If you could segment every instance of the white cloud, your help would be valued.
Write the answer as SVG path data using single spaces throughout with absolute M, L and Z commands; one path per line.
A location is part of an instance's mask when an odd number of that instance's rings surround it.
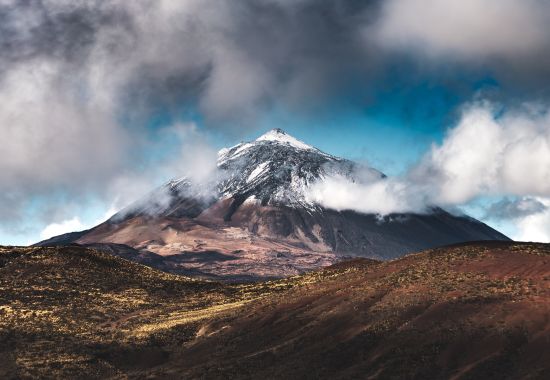
M 195 123 L 178 123 L 170 127 L 165 133 L 171 135 L 179 141 L 179 155 L 171 160 L 168 165 L 163 166 L 167 174 L 173 177 L 184 176 L 196 183 L 206 183 L 211 181 L 217 174 L 217 152 L 198 129 Z
M 0 91 L 0 101 L 2 108 L 0 115 L 0 132 L 3 143 L 0 167 L 3 177 L 0 183 L 0 189 L 7 191 L 13 186 L 19 187 L 34 188 L 38 185 L 48 188 L 60 184 L 89 183 L 99 176 L 109 178 L 120 166 L 123 152 L 127 149 L 126 142 L 130 142 L 130 137 L 123 128 L 114 122 L 114 116 L 108 111 L 77 97 L 67 88 L 63 91 L 63 84 L 59 82 L 60 67 L 56 62 L 42 61 L 22 64 L 4 76 Z
M 519 218 L 516 223 L 518 231 L 514 237 L 513 235 L 514 240 L 523 241 L 550 242 L 550 198 L 537 198 L 537 200 L 545 205 L 546 209 L 542 212 L 536 213 Z
M 192 183 L 197 193 L 204 197 L 210 197 L 215 190 L 214 184 L 221 175 L 217 167 L 217 151 L 199 129 L 195 123 L 176 123 L 162 130 L 160 144 L 174 145 L 176 148 L 167 156 L 157 160 L 156 163 L 139 172 L 131 171 L 123 173 L 109 183 L 108 193 L 113 195 L 114 200 L 112 207 L 121 209 L 140 199 L 145 195 L 151 193 L 159 184 L 171 179 L 184 177 Z M 171 199 L 172 195 L 156 191 L 157 203 L 166 205 Z
M 41 240 L 48 239 L 52 237 L 67 233 L 72 232 L 85 230 L 105 221 L 115 214 L 117 210 L 113 205 L 99 218 L 95 219 L 89 223 L 83 223 L 78 216 L 65 220 L 56 223 L 52 223 L 48 225 L 40 232 L 40 236 Z M 32 241 L 28 245 L 36 243 L 36 241 Z
M 309 199 L 326 207 L 341 211 L 352 209 L 364 213 L 371 213 L 385 215 L 392 213 L 407 212 L 425 212 L 427 205 L 423 200 L 420 192 L 411 191 L 411 185 L 399 179 L 386 178 L 384 179 L 373 179 L 369 181 L 363 181 L 351 180 L 347 177 L 335 175 L 336 176 L 330 176 L 314 184 L 309 190 L 308 195 Z
M 375 28 L 375 37 L 382 46 L 403 49 L 424 53 L 430 56 L 444 57 L 448 59 L 462 58 L 478 60 L 493 56 L 514 58 L 528 54 L 534 54 L 540 49 L 548 47 L 549 36 L 548 23 L 550 19 L 550 5 L 547 1 L 531 0 L 388 0 L 382 2 L 382 12 Z
M 508 194 L 521 196 L 532 195 L 550 195 L 550 113 L 548 109 L 530 105 L 526 105 L 518 109 L 501 111 L 489 103 L 478 102 L 465 108 L 460 121 L 457 126 L 450 131 L 441 146 L 434 146 L 424 159 L 411 173 L 412 179 L 427 181 L 434 187 L 434 202 L 445 204 L 457 204 L 464 203 L 480 195 L 495 194 Z
M 84 230 L 86 228 L 82 223 L 78 217 L 73 217 L 72 219 L 66 220 L 59 223 L 54 223 L 50 224 L 44 228 L 40 234 L 41 239 L 48 239 L 54 236 L 60 235 L 65 233 Z
M 431 206 L 459 206 L 483 196 L 550 196 L 550 110 L 533 105 L 525 105 L 519 109 L 502 111 L 488 102 L 476 102 L 464 108 L 459 123 L 449 131 L 441 145 L 434 145 L 414 167 L 404 176 L 366 181 L 330 176 L 312 187 L 310 196 L 319 203 L 328 207 L 338 209 L 351 209 L 363 212 L 385 214 L 396 212 L 424 212 Z M 525 216 L 523 232 L 528 231 L 527 225 L 534 225 L 537 231 L 542 230 L 542 214 Z

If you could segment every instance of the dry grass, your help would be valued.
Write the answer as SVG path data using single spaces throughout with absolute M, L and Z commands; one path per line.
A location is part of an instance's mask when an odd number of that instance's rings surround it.
M 355 377 L 359 374 L 386 377 L 489 377 L 493 374 L 536 378 L 547 375 L 549 366 L 539 365 L 546 348 L 550 360 L 550 344 L 540 346 L 540 339 L 549 339 L 550 301 L 550 248 L 546 245 L 507 244 L 458 246 L 433 250 L 385 263 L 368 260 L 357 260 L 339 264 L 321 271 L 282 280 L 252 284 L 225 284 L 201 281 L 165 273 L 93 250 L 76 247 L 54 248 L 0 248 L 0 378 L 118 378 L 152 376 L 223 378 Z M 533 349 L 537 353 L 529 363 L 525 355 Z M 479 343 L 474 348 L 465 343 L 469 338 Z M 468 355 L 460 355 L 468 347 Z

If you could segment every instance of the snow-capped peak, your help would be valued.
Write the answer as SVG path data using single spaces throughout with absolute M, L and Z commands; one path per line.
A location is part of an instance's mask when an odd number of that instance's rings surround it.
M 315 148 L 289 135 L 280 128 L 276 128 L 269 131 L 255 140 L 258 141 L 270 141 L 278 143 L 283 144 L 289 145 L 299 149 L 315 150 Z
M 272 205 L 276 204 L 304 208 L 312 210 L 317 207 L 308 197 L 308 189 L 311 185 L 331 172 L 347 176 L 352 175 L 354 164 L 350 161 L 327 154 L 312 146 L 306 144 L 289 135 L 280 129 L 273 129 L 262 135 L 254 141 L 240 143 L 232 147 L 221 150 L 218 155 L 218 168 L 224 173 L 223 178 L 218 187 L 220 195 L 225 198 L 246 199 L 253 196 L 255 200 L 260 200 L 262 204 Z

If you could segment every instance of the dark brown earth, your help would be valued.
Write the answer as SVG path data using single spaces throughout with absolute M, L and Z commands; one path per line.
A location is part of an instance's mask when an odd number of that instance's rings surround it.
M 374 259 L 394 259 L 405 254 L 448 244 L 473 240 L 509 240 L 505 236 L 485 225 L 470 218 L 453 216 L 441 210 L 425 215 L 393 215 L 382 221 L 376 216 L 344 211 L 325 210 L 313 212 L 303 209 L 245 204 L 240 206 L 233 212 L 231 221 L 224 218 L 234 201 L 227 199 L 213 205 L 194 218 L 183 216 L 152 216 L 141 215 L 107 221 L 85 232 L 69 234 L 36 244 L 44 246 L 75 243 L 100 249 L 164 271 L 205 279 L 233 282 L 267 280 L 292 276 L 319 269 L 353 257 L 362 257 Z
M 550 379 L 550 245 L 500 242 L 462 245 L 431 250 L 388 262 L 360 259 L 338 264 L 321 271 L 277 281 L 243 285 L 206 282 L 168 274 L 103 253 L 79 247 L 43 248 L 0 248 L 0 378 L 145 378 L 316 378 L 517 379 Z

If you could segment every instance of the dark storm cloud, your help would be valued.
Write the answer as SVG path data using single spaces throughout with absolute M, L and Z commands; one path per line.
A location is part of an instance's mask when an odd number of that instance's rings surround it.
M 341 97 L 354 97 L 358 105 L 368 106 L 384 88 L 434 81 L 456 87 L 460 99 L 466 98 L 474 92 L 475 83 L 464 86 L 464 80 L 479 81 L 483 75 L 493 75 L 500 84 L 500 92 L 487 95 L 500 101 L 503 93 L 512 98 L 530 95 L 544 97 L 549 90 L 545 79 L 550 69 L 550 37 L 546 27 L 549 14 L 546 2 L 531 0 L 520 3 L 508 0 L 502 3 L 491 0 L 456 2 L 421 0 L 405 1 L 301 0 L 183 1 L 175 2 L 142 0 L 130 2 L 116 1 L 47 1 L 18 0 L 0 3 L 0 66 L 6 70 L 20 62 L 39 59 L 56 60 L 65 76 L 88 77 L 90 70 L 108 72 L 115 76 L 109 100 L 124 108 L 122 113 L 132 109 L 147 113 L 151 107 L 175 110 L 187 104 L 198 106 L 212 125 L 219 121 L 243 123 L 275 103 L 292 108 L 296 111 Z

